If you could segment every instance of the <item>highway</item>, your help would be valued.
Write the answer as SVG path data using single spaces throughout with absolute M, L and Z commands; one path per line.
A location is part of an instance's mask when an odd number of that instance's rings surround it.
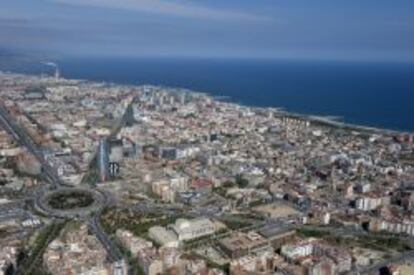
M 107 252 L 109 260 L 114 263 L 119 262 L 124 259 L 119 249 L 109 238 L 101 226 L 99 220 L 100 215 L 103 208 L 102 207 L 100 211 L 99 211 L 88 220 L 89 229 L 97 238 L 100 241 Z M 110 138 L 116 136 L 118 132 L 122 129 L 126 122 L 126 110 L 121 119 L 117 123 L 109 136 Z M 104 192 L 105 197 L 105 201 L 103 206 L 107 207 L 113 204 L 113 197 Z M 91 165 L 89 165 L 90 169 L 95 169 L 95 164 L 96 154 L 92 161 Z M 96 186 L 96 182 L 88 182 L 88 185 L 92 187 Z M 129 104 L 128 108 L 132 105 L 136 98 Z
M 27 219 L 32 218 L 32 217 L 31 213 L 25 210 L 24 207 L 24 202 L 22 201 L 16 201 L 12 202 L 0 204 L 0 221 L 18 218 L 23 219 Z
M 111 262 L 117 262 L 121 260 L 123 258 L 121 253 L 117 246 L 115 246 L 101 227 L 99 221 L 99 215 L 96 215 L 91 218 L 88 221 L 89 230 L 94 234 L 101 243 L 107 252 L 108 253 L 108 257 Z
M 63 183 L 55 171 L 45 159 L 41 151 L 29 135 L 12 117 L 6 107 L 0 101 L 0 125 L 21 145 L 27 148 L 30 153 L 38 160 L 42 167 L 42 172 L 41 176 L 49 183 L 52 185 L 53 189 L 59 189 L 67 186 Z M 99 223 L 99 216 L 100 210 L 97 214 L 93 215 L 88 221 L 89 229 L 97 238 L 100 241 L 107 252 L 109 260 L 112 262 L 118 262 L 122 259 L 122 255 L 119 249 L 112 242 L 101 227 Z M 42 190 L 41 192 L 37 193 L 34 199 L 38 208 L 42 209 L 41 204 L 39 204 L 40 198 L 48 191 Z M 101 205 L 101 209 L 112 201 L 106 195 L 103 202 L 99 202 Z M 67 218 L 72 218 L 75 216 L 71 215 Z M 90 169 L 94 169 L 93 165 Z
M 42 177 L 48 182 L 55 188 L 62 186 L 63 184 L 56 172 L 49 164 L 45 159 L 41 151 L 29 135 L 11 116 L 8 111 L 3 104 L 0 104 L 0 123 L 7 132 L 17 141 L 23 146 L 27 148 L 30 153 L 38 160 L 42 167 Z
M 42 167 L 41 175 L 55 190 L 67 188 L 57 174 L 55 169 L 47 162 L 40 148 L 35 143 L 30 136 L 15 120 L 4 105 L 0 101 L 0 125 L 21 145 L 25 147 L 38 160 Z M 103 196 L 102 200 L 97 200 L 98 206 L 92 213 L 82 214 L 82 210 L 72 214 L 68 213 L 65 217 L 59 216 L 61 218 L 66 218 L 70 219 L 79 217 L 86 222 L 91 233 L 95 235 L 106 251 L 109 259 L 112 263 L 123 261 L 123 256 L 120 250 L 112 241 L 102 228 L 99 219 L 102 209 L 113 204 L 112 199 L 109 195 L 103 192 Z M 370 274 L 387 265 L 414 261 L 414 250 L 412 250 L 366 267 L 360 268 L 359 274 Z M 157 212 L 167 215 L 172 215 L 182 213 L 183 209 L 176 206 L 167 207 L 166 205 L 149 202 L 145 202 L 134 205 L 132 209 L 145 213 Z M 190 216 L 197 217 L 201 216 L 215 218 L 220 214 L 219 208 L 196 208 L 187 212 Z M 274 226 L 272 225 L 287 226 L 283 221 L 273 220 L 272 219 L 237 229 L 243 231 L 256 230 L 265 226 Z M 47 215 L 53 218 L 54 214 L 50 210 L 42 208 L 41 198 L 50 191 L 41 189 L 34 197 L 35 205 Z M 0 220 L 15 216 L 24 215 L 25 213 L 8 209 L 0 209 Z M 125 114 L 115 126 L 109 137 L 115 136 L 124 125 L 126 121 L 126 114 Z M 354 234 L 356 231 L 348 228 L 335 229 L 332 233 L 341 235 Z M 34 257 L 35 261 L 29 265 L 29 270 L 31 270 L 40 256 L 40 253 Z M 220 238 L 228 235 L 231 231 L 215 235 L 215 238 Z M 88 182 L 91 190 L 95 189 L 95 182 Z M 52 235 L 45 241 L 45 246 L 51 241 Z M 95 169 L 95 164 L 91 162 L 90 169 Z M 208 239 L 200 242 L 207 242 L 212 240 Z M 364 234 L 364 232 L 356 232 L 360 234 Z M 353 270 L 352 272 L 348 274 L 354 274 Z
M 15 275 L 19 275 L 32 274 L 33 269 L 35 269 L 42 257 L 44 252 L 47 247 L 58 235 L 65 223 L 64 221 L 60 221 L 60 225 L 58 220 L 54 219 L 51 226 L 50 225 L 51 230 L 49 231 L 44 239 L 42 239 L 38 246 L 35 247 L 30 253 L 29 257 L 25 258 L 21 264 L 19 265 L 19 269 L 15 271 Z

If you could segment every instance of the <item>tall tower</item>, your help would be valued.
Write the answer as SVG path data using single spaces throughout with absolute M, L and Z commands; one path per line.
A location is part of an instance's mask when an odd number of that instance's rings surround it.
M 133 126 L 134 122 L 134 113 L 132 104 L 131 104 L 127 107 L 125 115 L 125 124 L 128 128 L 129 127 Z
M 54 74 L 55 80 L 59 80 L 60 76 L 60 71 L 58 66 L 56 64 L 55 69 L 55 73 Z
M 99 142 L 98 150 L 97 155 L 97 169 L 99 180 L 99 182 L 104 182 L 108 180 L 109 176 L 109 153 L 108 142 L 106 138 L 102 138 Z

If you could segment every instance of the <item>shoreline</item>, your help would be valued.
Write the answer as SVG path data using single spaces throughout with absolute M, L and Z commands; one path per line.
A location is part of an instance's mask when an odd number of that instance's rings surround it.
M 383 128 L 369 126 L 349 123 L 337 121 L 329 117 L 314 115 L 300 114 L 294 113 L 292 114 L 301 118 L 305 118 L 312 122 L 321 123 L 319 124 L 324 124 L 331 127 L 340 128 L 344 130 L 365 132 L 373 134 L 377 134 L 396 135 L 407 134 L 411 135 L 414 134 L 413 132 L 407 131 L 396 130 Z M 293 113 L 288 112 L 289 115 Z
M 320 124 L 330 127 L 340 128 L 346 130 L 355 131 L 359 131 L 374 134 L 399 135 L 406 134 L 410 135 L 414 135 L 414 131 L 398 130 L 391 129 L 365 125 L 338 121 L 336 120 L 340 117 L 330 116 L 326 116 L 314 114 L 307 114 L 289 111 L 286 110 L 282 107 L 263 107 L 259 106 L 247 105 L 235 102 L 230 100 L 225 102 L 249 108 L 255 109 L 268 110 L 272 110 L 273 112 L 294 118 L 301 119 Z M 203 93 L 209 96 L 212 95 L 208 93 Z M 226 98 L 231 99 L 230 97 L 225 96 Z
M 62 76 L 59 80 L 70 81 L 68 82 L 74 81 L 80 83 L 84 82 L 93 84 L 129 87 L 132 88 L 143 86 L 150 86 L 181 90 L 184 92 L 199 94 L 203 94 L 213 99 L 213 100 L 237 105 L 248 108 L 264 110 L 270 110 L 275 113 L 280 114 L 294 118 L 308 120 L 311 122 L 321 124 L 330 127 L 340 128 L 344 130 L 359 131 L 374 134 L 399 135 L 405 134 L 414 135 L 414 130 L 406 131 L 408 130 L 396 130 L 392 129 L 345 122 L 335 120 L 341 117 L 327 116 L 294 112 L 285 110 L 283 107 L 269 106 L 265 107 L 261 106 L 248 105 L 236 102 L 231 96 L 223 95 L 215 95 L 209 92 L 192 90 L 191 88 L 170 86 L 153 84 L 144 84 L 140 85 L 132 84 L 124 84 L 107 81 L 100 81 L 84 79 L 78 79 L 66 78 Z M 37 77 L 47 79 L 54 79 L 50 76 L 47 76 L 35 74 L 17 73 L 18 72 L 4 71 L 0 70 L 0 74 L 9 75 L 26 76 Z

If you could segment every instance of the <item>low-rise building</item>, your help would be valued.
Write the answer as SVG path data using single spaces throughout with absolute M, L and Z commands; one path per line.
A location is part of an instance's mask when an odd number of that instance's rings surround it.
M 122 245 L 132 253 L 132 255 L 138 255 L 138 253 L 142 250 L 147 248 L 151 248 L 153 246 L 152 242 L 146 240 L 142 238 L 134 236 L 131 232 L 126 230 L 118 229 L 116 233 L 117 238 L 121 241 Z
M 97 240 L 95 236 L 89 235 L 87 226 L 75 223 L 71 223 L 63 230 L 61 236 L 50 243 L 43 255 L 43 262 L 46 268 L 51 274 L 84 275 L 96 274 L 103 275 L 111 275 L 112 265 L 106 261 L 107 255 L 105 250 L 101 243 Z
M 382 205 L 386 205 L 390 203 L 390 197 L 385 197 L 370 195 L 367 196 L 362 196 L 358 198 L 357 199 L 355 203 L 356 208 L 363 211 L 368 211 L 373 210 L 377 208 Z
M 312 255 L 314 252 L 315 239 L 309 239 L 311 240 L 302 241 L 292 244 L 284 245 L 281 249 L 281 254 L 285 257 L 290 261 L 294 261 L 299 258 L 306 257 Z
M 235 259 L 253 254 L 260 254 L 260 253 L 273 250 L 268 240 L 255 232 L 252 231 L 248 233 L 235 233 L 232 235 L 221 240 L 220 239 L 219 245 L 222 250 L 226 253 L 226 255 L 233 259 Z
M 160 226 L 155 226 L 150 228 L 148 232 L 150 238 L 159 244 L 166 247 L 178 247 L 179 242 L 178 241 L 177 236 L 172 231 Z
M 6 246 L 1 248 L 0 249 L 0 275 L 14 274 L 13 270 L 14 271 L 16 267 L 17 254 L 17 250 L 16 247 L 10 246 Z
M 158 275 L 163 273 L 163 265 L 162 261 L 155 248 L 148 248 L 141 251 L 140 252 L 138 259 L 141 267 L 146 275 Z
M 275 260 L 274 262 L 275 254 L 272 252 L 267 252 L 260 255 L 252 255 L 244 256 L 240 258 L 232 260 L 230 263 L 230 274 L 238 275 L 243 274 L 252 274 L 250 273 L 259 274 L 272 274 L 275 269 Z
M 281 227 L 277 225 L 272 225 L 262 228 L 258 233 L 267 239 L 273 247 L 275 249 L 279 249 L 289 241 L 293 241 L 296 235 L 296 230 L 290 227 Z
M 169 228 L 174 231 L 177 236 L 179 241 L 193 240 L 194 239 L 213 234 L 216 229 L 214 224 L 211 220 L 204 218 L 198 218 L 190 220 L 184 219 L 177 219 L 174 225 L 169 225 Z

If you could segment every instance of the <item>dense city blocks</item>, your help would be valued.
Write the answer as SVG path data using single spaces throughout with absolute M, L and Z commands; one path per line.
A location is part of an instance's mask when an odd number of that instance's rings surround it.
M 0 274 L 117 274 L 203 274 L 208 275 L 235 274 L 325 275 L 342 274 L 414 274 L 414 134 L 344 124 L 318 117 L 293 114 L 274 108 L 256 108 L 222 101 L 203 93 L 183 89 L 145 85 L 137 86 L 118 85 L 60 78 L 58 71 L 54 77 L 0 73 Z

